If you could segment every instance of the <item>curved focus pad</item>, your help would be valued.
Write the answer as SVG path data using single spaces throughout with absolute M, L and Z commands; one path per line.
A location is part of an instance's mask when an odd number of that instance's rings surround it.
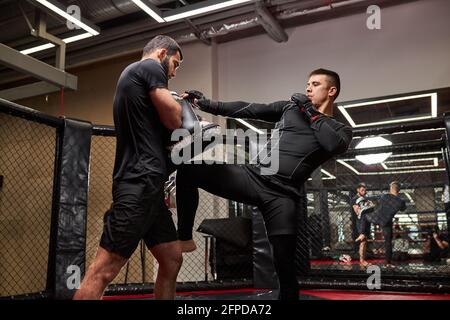
M 189 102 L 186 100 L 183 99 L 178 101 L 182 108 L 182 123 L 181 128 L 187 129 L 190 133 L 194 133 L 194 128 L 197 123 L 198 126 L 199 122 L 199 118 L 195 113 Z
M 220 126 L 204 121 L 199 122 L 199 123 L 191 134 L 182 136 L 178 142 L 174 142 L 174 144 L 169 147 L 170 154 L 173 164 L 178 165 L 188 162 L 199 155 L 203 153 L 208 147 L 211 143 L 215 141 L 216 137 L 220 137 L 222 134 Z
M 172 94 L 182 108 L 182 124 L 180 129 L 176 129 L 173 133 L 177 140 L 175 141 L 171 141 L 170 145 L 168 149 L 171 155 L 172 161 L 175 165 L 179 165 L 180 157 L 183 161 L 188 161 L 204 152 L 208 146 L 214 139 L 216 137 L 221 135 L 221 128 L 217 125 L 205 121 L 201 121 L 200 117 L 195 113 L 191 103 L 187 100 L 183 99 L 175 93 L 173 91 Z M 176 138 L 181 135 L 181 138 Z
M 359 197 L 356 201 L 356 205 L 360 206 L 361 212 L 360 214 L 366 213 L 370 213 L 374 211 L 375 207 L 375 206 L 372 201 L 368 200 L 363 197 Z

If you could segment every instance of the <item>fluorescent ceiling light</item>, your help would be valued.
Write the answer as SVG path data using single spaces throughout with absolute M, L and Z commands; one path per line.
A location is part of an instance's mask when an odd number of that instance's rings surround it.
M 94 36 L 92 34 L 88 33 L 84 33 L 79 35 L 78 35 L 63 39 L 64 42 L 66 43 L 70 43 L 84 39 Z
M 221 2 L 208 5 L 196 9 L 185 11 L 182 12 L 177 14 L 165 16 L 164 20 L 169 22 L 172 21 L 189 17 L 221 9 L 235 5 L 243 3 L 253 1 L 251 0 L 233 0 L 229 1 L 223 1 Z M 212 3 L 212 1 L 208 1 L 206 2 Z M 185 7 L 189 9 L 189 6 Z M 200 1 L 199 6 L 201 3 Z
M 374 147 L 387 146 L 392 145 L 392 142 L 382 137 L 372 137 L 370 138 L 366 138 L 364 139 L 356 145 L 355 149 L 370 148 Z M 363 163 L 367 165 L 381 163 L 387 159 L 392 153 L 378 153 L 380 154 L 357 155 L 355 158 Z
M 442 154 L 441 151 L 432 151 L 430 152 L 410 153 L 404 154 L 394 154 L 389 157 L 391 158 L 405 157 L 416 156 L 427 155 Z M 341 160 L 346 161 L 357 161 L 353 158 L 349 158 L 345 159 L 341 159 Z
M 336 179 L 336 177 L 327 171 L 323 169 L 321 169 L 321 172 L 327 176 L 323 178 L 320 179 L 323 180 L 329 180 Z M 312 181 L 312 178 L 307 179 L 310 181 Z
M 51 43 L 48 43 L 46 44 L 34 47 L 24 50 L 23 50 L 19 52 L 26 55 L 33 53 L 49 49 L 55 47 L 55 45 Z
M 432 158 L 412 159 L 396 160 L 386 161 L 381 164 L 385 170 L 390 170 L 397 169 L 395 170 L 402 169 L 414 169 L 423 168 L 438 167 L 438 159 L 439 158 L 436 157 Z M 385 164 L 394 163 L 403 163 L 420 162 L 427 161 L 431 161 L 434 163 L 427 165 L 419 165 L 405 166 L 389 167 Z
M 249 123 L 244 120 L 240 119 L 234 119 L 250 129 L 258 133 L 259 134 L 265 134 L 262 130 L 258 129 Z
M 327 175 L 329 177 L 325 178 L 323 179 L 335 179 L 336 177 L 327 171 L 323 169 L 321 169 L 321 172 Z
M 71 21 L 73 23 L 86 31 L 94 36 L 99 34 L 99 32 L 92 27 L 88 25 L 82 21 L 71 15 L 63 9 L 63 6 L 55 1 L 43 0 L 34 0 L 34 1 L 39 3 L 44 6 L 61 16 L 67 20 Z
M 55 45 L 51 43 L 46 44 L 34 47 L 20 51 L 20 53 L 27 55 L 33 53 L 49 49 L 55 47 Z M 92 37 L 93 35 L 89 33 L 85 33 L 78 35 L 63 39 L 63 42 L 67 43 L 71 43 L 77 41 L 87 38 Z
M 346 105 L 339 105 L 338 108 L 343 115 L 352 127 L 362 127 L 378 125 L 394 123 L 407 122 L 416 120 L 420 120 L 432 118 L 437 117 L 437 93 L 426 93 L 428 94 L 423 94 L 393 98 L 377 100 L 359 103 Z M 431 97 L 431 116 L 416 117 L 405 119 L 398 119 L 367 123 L 365 124 L 356 124 L 346 109 L 357 107 L 366 106 L 383 103 L 407 100 L 414 99 L 423 98 L 426 97 Z
M 415 202 L 409 193 L 404 193 L 410 201 L 413 205 Z
M 392 171 L 371 172 L 360 172 L 357 170 L 352 166 L 343 160 L 337 160 L 337 162 L 346 167 L 357 175 L 384 175 L 399 174 L 416 173 L 431 172 L 435 172 L 444 171 L 447 169 L 443 168 L 421 169 L 413 170 Z
M 132 0 L 136 5 L 158 22 L 161 23 L 165 22 L 165 20 L 156 12 L 156 8 L 153 8 L 149 5 L 140 0 Z

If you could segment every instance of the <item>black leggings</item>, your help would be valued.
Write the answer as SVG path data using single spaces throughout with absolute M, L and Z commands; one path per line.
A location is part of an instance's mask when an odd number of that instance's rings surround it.
M 212 164 L 200 164 L 196 165 L 183 165 L 177 170 L 176 187 L 176 196 L 179 240 L 192 240 L 192 231 L 199 199 L 198 187 L 220 197 L 258 207 L 263 215 L 268 235 L 296 234 L 296 218 L 299 206 L 299 199 L 294 199 L 265 180 L 260 176 L 252 172 L 244 165 Z
M 298 285 L 296 277 L 295 257 L 296 249 L 297 214 L 299 201 L 292 198 L 265 181 L 259 176 L 253 173 L 243 165 L 230 165 L 216 164 L 210 165 L 201 164 L 197 165 L 182 165 L 177 172 L 177 184 L 176 195 L 178 222 L 178 232 L 180 240 L 192 240 L 192 231 L 199 198 L 198 192 L 199 188 L 224 198 L 256 206 L 260 209 L 264 218 L 268 236 L 273 248 L 274 263 L 280 284 L 280 299 L 298 299 Z
M 269 240 L 272 246 L 273 252 L 275 269 L 279 280 L 280 290 L 278 299 L 283 300 L 299 300 L 299 288 L 296 273 L 296 267 L 294 259 L 296 252 L 296 235 L 278 235 L 276 236 L 270 236 Z

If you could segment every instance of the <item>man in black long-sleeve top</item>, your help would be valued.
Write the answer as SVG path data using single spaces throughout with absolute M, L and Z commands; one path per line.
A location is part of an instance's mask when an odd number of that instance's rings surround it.
M 240 102 L 218 102 L 205 99 L 202 94 L 196 91 L 189 92 L 188 98 L 203 111 L 228 117 L 254 119 L 276 123 L 277 134 L 272 136 L 262 153 L 271 157 L 271 164 L 262 159 L 256 164 L 237 165 L 211 164 L 184 165 L 179 168 L 177 174 L 177 198 L 178 232 L 183 251 L 187 252 L 195 250 L 196 246 L 192 238 L 194 219 L 198 204 L 198 187 L 218 196 L 258 207 L 263 214 L 269 239 L 273 247 L 274 261 L 280 284 L 280 299 L 298 299 L 298 286 L 294 261 L 297 229 L 296 219 L 300 197 L 300 189 L 313 171 L 332 157 L 346 151 L 352 138 L 352 132 L 350 128 L 332 118 L 333 104 L 339 93 L 340 87 L 340 78 L 335 72 L 323 69 L 319 69 L 311 72 L 307 86 L 307 94 L 294 94 L 289 101 L 280 101 L 268 104 Z M 273 166 L 273 161 L 278 161 L 277 166 Z

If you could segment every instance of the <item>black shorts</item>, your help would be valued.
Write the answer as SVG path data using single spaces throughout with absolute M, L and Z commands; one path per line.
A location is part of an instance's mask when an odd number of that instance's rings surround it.
M 370 235 L 371 224 L 368 220 L 364 228 L 364 225 L 362 221 L 362 215 L 360 219 L 357 219 L 357 230 L 359 236 L 361 234 Z M 362 213 L 363 216 L 366 213 Z M 364 229 L 366 230 L 363 230 Z
M 108 251 L 116 253 L 125 258 L 130 258 L 138 245 L 140 240 L 144 240 L 145 244 L 149 249 L 158 244 L 169 242 L 177 240 L 177 233 L 171 215 L 164 202 L 163 182 L 153 184 L 147 180 L 135 179 L 137 180 L 118 183 L 113 188 L 113 206 L 104 214 L 104 224 L 103 233 L 100 242 L 100 246 Z

